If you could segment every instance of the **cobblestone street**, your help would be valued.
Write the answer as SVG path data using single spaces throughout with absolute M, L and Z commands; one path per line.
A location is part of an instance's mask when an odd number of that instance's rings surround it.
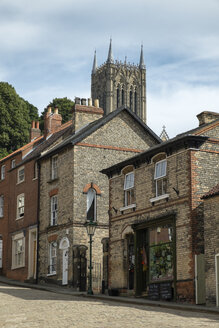
M 0 327 L 9 328 L 25 327 L 29 328 L 36 327 L 60 328 L 65 327 L 86 327 L 103 328 L 114 327 L 133 327 L 137 328 L 146 327 L 178 327 L 187 327 L 191 328 L 196 327 L 219 327 L 219 319 L 217 315 L 166 309 L 156 307 L 136 305 L 129 305 L 116 302 L 111 302 L 96 300 L 80 297 L 58 294 L 50 292 L 25 288 L 4 285 L 0 283 Z

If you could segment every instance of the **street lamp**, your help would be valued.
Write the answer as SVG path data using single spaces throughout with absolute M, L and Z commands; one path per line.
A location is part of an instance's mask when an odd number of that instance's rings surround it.
M 92 241 L 92 236 L 94 235 L 96 227 L 97 224 L 91 219 L 85 223 L 86 229 L 87 229 L 87 233 L 90 238 L 90 242 L 89 240 L 90 246 L 90 262 L 89 271 L 90 269 L 89 278 L 89 285 L 88 292 L 86 292 L 90 295 L 93 295 L 92 286 Z

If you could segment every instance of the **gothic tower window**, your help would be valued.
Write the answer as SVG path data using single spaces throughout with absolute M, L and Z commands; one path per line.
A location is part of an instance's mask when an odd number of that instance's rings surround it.
M 117 109 L 119 107 L 120 97 L 120 91 L 118 86 L 117 88 Z
M 134 97 L 134 111 L 136 115 L 137 113 L 137 93 L 135 90 Z
M 130 94 L 130 108 L 132 111 L 133 107 L 133 93 L 131 89 Z
M 124 89 L 122 87 L 122 105 L 124 105 Z

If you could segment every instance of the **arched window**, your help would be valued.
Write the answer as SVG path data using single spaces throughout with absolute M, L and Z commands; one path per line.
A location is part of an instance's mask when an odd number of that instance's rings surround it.
M 120 91 L 118 87 L 117 89 L 117 109 L 119 107 L 120 97 Z
M 130 91 L 130 108 L 132 111 L 133 107 L 133 93 L 134 92 Z
M 124 89 L 122 89 L 122 105 L 124 105 Z
M 87 220 L 90 221 L 96 221 L 96 191 L 92 188 L 90 188 L 87 193 Z
M 137 93 L 135 90 L 134 97 L 134 111 L 136 115 L 137 113 Z

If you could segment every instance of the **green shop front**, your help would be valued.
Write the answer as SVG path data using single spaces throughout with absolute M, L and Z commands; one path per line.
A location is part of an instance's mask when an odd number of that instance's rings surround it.
M 176 296 L 176 269 L 175 224 L 175 216 L 169 216 L 164 218 L 154 219 L 132 225 L 134 232 L 135 258 L 135 295 L 145 297 L 152 300 L 175 300 Z

